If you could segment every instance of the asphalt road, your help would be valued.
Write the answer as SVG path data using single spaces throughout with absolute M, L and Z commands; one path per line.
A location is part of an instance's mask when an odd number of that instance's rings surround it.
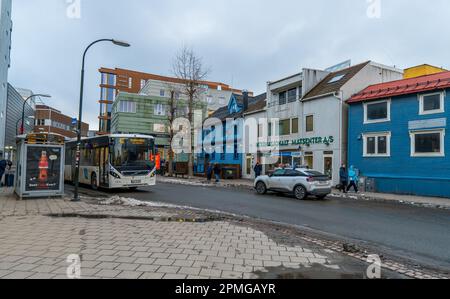
M 362 242 L 384 252 L 416 261 L 420 264 L 450 271 L 450 211 L 409 206 L 392 203 L 386 203 L 330 199 L 323 201 L 312 200 L 301 201 L 285 196 L 270 195 L 260 196 L 253 192 L 233 189 L 210 188 L 169 184 L 159 184 L 154 187 L 130 193 L 124 193 L 120 195 L 130 197 L 145 201 L 155 201 L 167 203 L 221 211 L 279 222 L 303 227 L 332 235 L 344 240 Z

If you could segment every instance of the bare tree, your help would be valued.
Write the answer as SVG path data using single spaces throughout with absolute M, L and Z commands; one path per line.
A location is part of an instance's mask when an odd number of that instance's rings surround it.
M 182 93 L 188 98 L 188 119 L 191 124 L 193 124 L 194 106 L 196 101 L 200 100 L 200 95 L 202 91 L 201 84 L 206 78 L 209 72 L 204 66 L 201 58 L 196 55 L 193 49 L 183 46 L 176 56 L 173 62 L 173 74 L 182 81 Z M 192 140 L 191 145 L 191 153 L 189 153 L 189 160 L 188 167 L 189 171 L 188 176 L 193 177 L 194 147 L 195 140 L 193 140 L 193 131 L 191 131 L 191 136 Z M 193 125 L 190 129 L 194 130 Z
M 169 106 L 169 115 L 168 113 L 169 121 L 169 144 L 172 145 L 172 143 L 175 133 L 173 125 L 178 113 L 179 116 L 179 108 L 180 110 L 179 103 L 179 91 L 176 86 L 171 84 L 167 84 L 167 88 L 170 93 Z M 170 177 L 174 176 L 173 175 L 174 161 L 175 157 L 174 152 L 170 145 L 169 152 L 169 163 L 168 168 L 169 166 L 168 172 Z

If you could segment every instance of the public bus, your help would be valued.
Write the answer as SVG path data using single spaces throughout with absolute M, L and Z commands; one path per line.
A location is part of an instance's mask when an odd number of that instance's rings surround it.
M 140 187 L 151 186 L 156 185 L 155 143 L 154 137 L 143 135 L 114 134 L 87 138 L 83 138 L 80 147 L 80 166 L 79 183 L 89 185 L 94 189 L 100 188 L 109 189 L 118 189 L 123 188 L 136 189 Z M 77 141 L 73 140 L 66 143 L 65 168 L 64 176 L 66 181 L 70 182 L 74 182 L 75 174 Z

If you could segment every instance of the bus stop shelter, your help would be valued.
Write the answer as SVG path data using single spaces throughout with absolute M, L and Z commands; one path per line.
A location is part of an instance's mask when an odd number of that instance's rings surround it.
M 56 197 L 62 197 L 64 193 L 65 137 L 57 134 L 41 133 L 32 133 L 27 135 L 22 135 L 17 137 L 17 174 L 15 188 L 15 192 L 19 198 Z

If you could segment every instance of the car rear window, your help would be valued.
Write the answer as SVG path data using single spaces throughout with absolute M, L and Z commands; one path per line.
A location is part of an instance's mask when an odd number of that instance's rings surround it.
M 309 176 L 317 177 L 324 176 L 325 176 L 325 175 L 319 172 L 315 171 L 305 171 L 305 173 Z

